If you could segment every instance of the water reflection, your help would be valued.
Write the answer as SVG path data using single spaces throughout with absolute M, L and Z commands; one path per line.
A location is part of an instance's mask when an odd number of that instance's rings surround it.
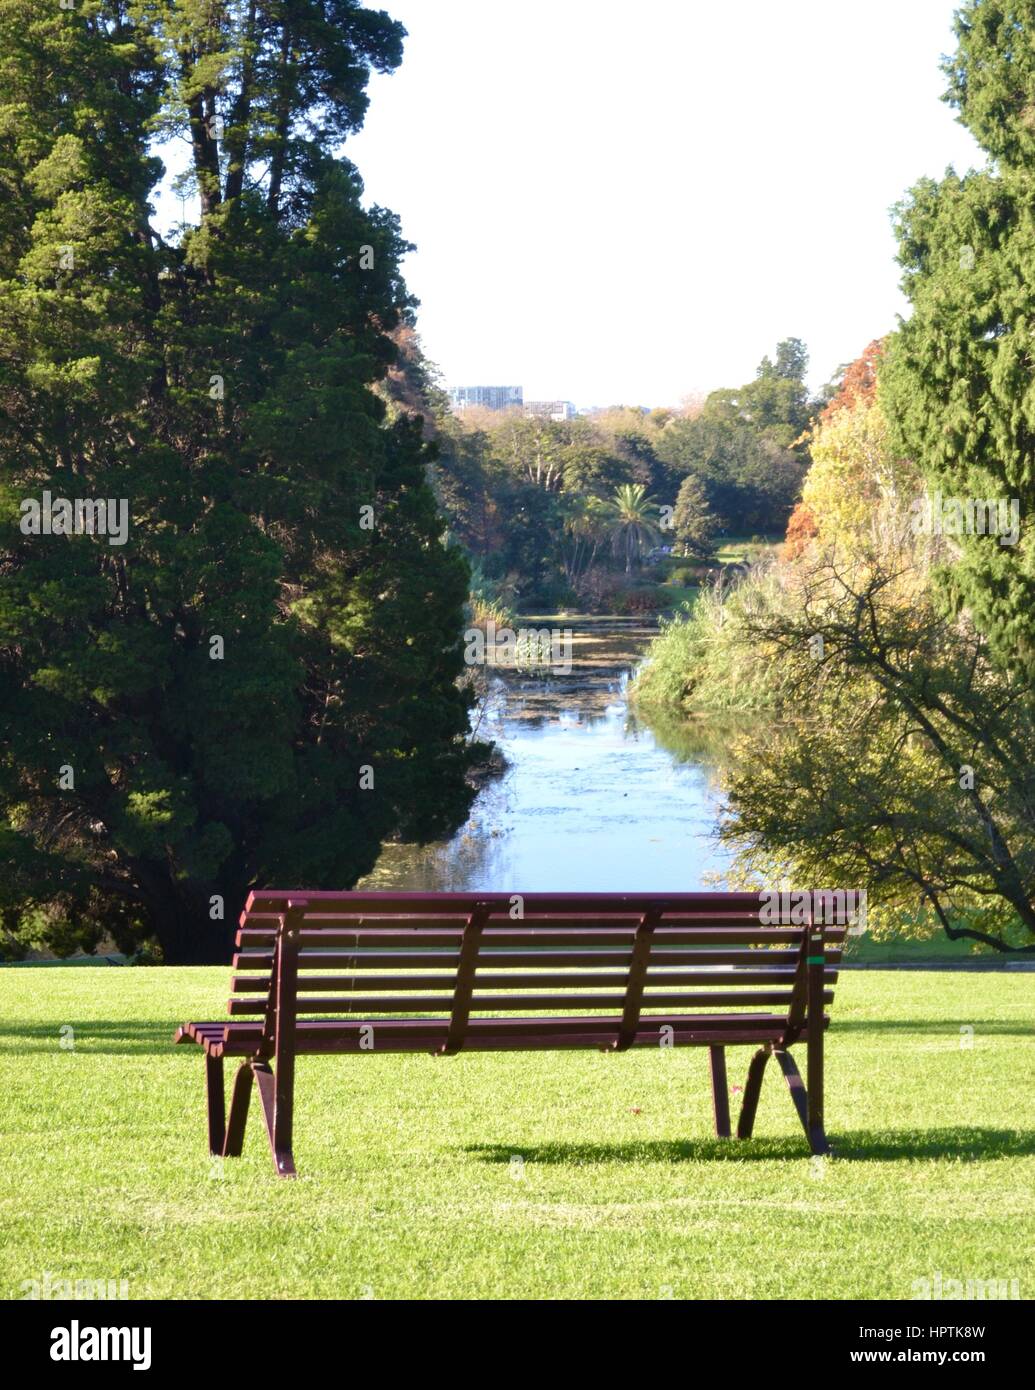
M 358 886 L 419 890 L 692 890 L 709 886 L 704 875 L 722 871 L 726 855 L 713 839 L 717 810 L 705 742 L 684 726 L 655 732 L 630 714 L 626 694 L 629 676 L 657 628 L 654 621 L 580 618 L 567 624 L 574 628 L 571 674 L 547 675 L 500 669 L 491 674 L 481 724 L 482 735 L 499 743 L 510 765 L 506 774 L 480 791 L 466 824 L 447 842 L 427 846 L 387 845 L 374 871 Z M 529 617 L 527 625 L 551 625 Z

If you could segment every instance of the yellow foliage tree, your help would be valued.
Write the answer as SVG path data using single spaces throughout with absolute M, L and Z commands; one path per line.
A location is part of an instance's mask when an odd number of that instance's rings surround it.
M 817 425 L 811 450 L 812 463 L 804 483 L 802 501 L 814 520 L 820 542 L 848 545 L 870 535 L 874 526 L 884 515 L 903 513 L 921 488 L 918 476 L 910 462 L 896 459 L 889 450 L 887 422 L 878 399 L 860 401 L 833 414 Z

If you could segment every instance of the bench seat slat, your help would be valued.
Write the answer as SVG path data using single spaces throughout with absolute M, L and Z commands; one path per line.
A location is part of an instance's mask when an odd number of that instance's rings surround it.
M 436 1051 L 446 1037 L 448 1018 L 383 1019 L 371 1017 L 352 1020 L 299 1020 L 296 1037 L 299 1053 Z M 606 1047 L 612 1042 L 622 1021 L 620 1015 L 592 1017 L 472 1018 L 464 1050 L 531 1049 L 567 1046 Z M 662 1028 L 671 1028 L 673 1045 L 757 1045 L 779 1039 L 787 1023 L 783 1014 L 701 1015 L 648 1014 L 641 1016 L 633 1046 L 658 1046 Z M 263 1039 L 261 1022 L 227 1022 L 188 1023 L 177 1031 L 176 1042 L 197 1041 L 215 1055 L 245 1056 L 254 1052 Z M 372 1029 L 374 1045 L 371 1049 L 366 1029 Z M 808 1028 L 804 1029 L 799 1040 L 807 1042 Z M 823 1028 L 829 1025 L 829 1015 L 823 1015 Z
M 337 996 L 318 997 L 299 994 L 296 1008 L 299 1014 L 324 1013 L 390 1013 L 451 1012 L 454 995 L 413 995 L 349 997 Z M 474 995 L 471 1006 L 473 1011 L 496 1011 L 578 1009 L 608 1009 L 622 1005 L 625 997 L 624 990 L 610 993 L 589 995 L 527 994 Z M 792 995 L 790 989 L 725 992 L 648 993 L 644 995 L 644 1007 L 682 1008 L 743 1007 L 750 1005 L 790 1006 Z M 260 996 L 235 996 L 229 1001 L 228 1010 L 232 1016 L 266 1013 L 265 999 Z M 824 1002 L 832 1001 L 833 991 L 825 990 Z

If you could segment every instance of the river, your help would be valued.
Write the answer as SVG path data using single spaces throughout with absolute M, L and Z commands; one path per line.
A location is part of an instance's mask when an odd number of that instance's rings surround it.
M 538 891 L 544 890 L 687 891 L 723 885 L 705 876 L 721 874 L 727 856 L 713 838 L 719 806 L 708 763 L 700 749 L 668 736 L 665 741 L 630 711 L 627 694 L 628 681 L 658 625 L 653 620 L 612 618 L 578 619 L 569 624 L 573 631 L 571 673 L 539 675 L 500 667 L 488 674 L 480 725 L 482 736 L 498 743 L 508 763 L 507 771 L 481 788 L 465 824 L 448 841 L 423 847 L 394 844 L 386 846 L 374 871 L 356 886 L 370 889 Z M 522 625 L 545 627 L 548 621 L 526 618 Z

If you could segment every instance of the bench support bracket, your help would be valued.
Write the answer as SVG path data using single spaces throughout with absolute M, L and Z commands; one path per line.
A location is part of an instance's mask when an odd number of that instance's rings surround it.
M 288 1135 L 286 1143 L 283 1134 L 278 1132 L 277 1119 L 277 1103 L 279 1099 L 274 1075 L 267 1062 L 253 1062 L 252 1069 L 261 1104 L 274 1164 L 279 1177 L 295 1177 L 296 1172 Z
M 765 1069 L 770 1056 L 775 1058 L 785 1079 L 798 1116 L 813 1154 L 830 1154 L 831 1148 L 824 1129 L 822 1116 L 817 1109 L 815 1096 L 808 1093 L 794 1058 L 787 1049 L 767 1045 L 756 1052 L 750 1063 L 737 1129 L 737 1137 L 744 1140 L 751 1137 Z
M 774 1053 L 790 1091 L 792 1100 L 813 1154 L 829 1154 L 831 1149 L 825 1133 L 821 1116 L 816 1113 L 815 1097 L 807 1091 L 796 1063 L 790 1052 L 777 1048 Z
M 253 1084 L 257 1088 L 277 1176 L 296 1177 L 292 1148 L 297 978 L 301 935 L 307 902 L 291 899 L 281 920 L 276 943 L 261 1046 L 257 1055 L 241 1063 L 235 1076 L 229 1115 L 224 1125 L 222 1057 L 208 1059 L 208 1097 L 210 1149 L 226 1157 L 241 1156 Z M 276 1064 L 275 1074 L 268 1061 L 271 1050 Z
M 288 1177 L 297 1176 L 289 1139 L 277 1129 L 276 1118 L 277 1087 L 273 1071 L 264 1059 L 256 1058 L 242 1062 L 235 1076 L 231 1097 L 229 1116 L 222 1131 L 218 1148 L 212 1147 L 212 1152 L 227 1157 L 239 1157 L 242 1151 L 253 1086 L 257 1089 L 275 1167 L 279 1176 Z M 210 1108 L 210 1147 L 214 1144 L 213 1113 Z M 218 1124 L 222 1125 L 222 1113 Z
M 241 1156 L 253 1084 L 252 1063 L 247 1060 L 241 1063 L 235 1076 L 231 1098 L 230 1109 L 226 1127 L 224 1146 L 222 1151 L 224 1158 Z
M 752 1136 L 755 1118 L 765 1069 L 771 1052 L 766 1046 L 758 1050 L 752 1058 L 747 1075 L 737 1129 L 737 1139 L 747 1139 Z

